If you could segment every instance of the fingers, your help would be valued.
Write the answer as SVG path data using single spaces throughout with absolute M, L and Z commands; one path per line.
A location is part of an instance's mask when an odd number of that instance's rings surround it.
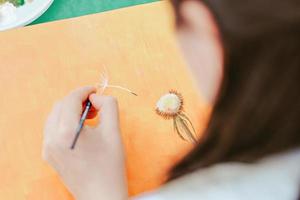
M 100 121 L 99 125 L 96 129 L 106 132 L 119 131 L 119 122 L 118 105 L 116 99 L 112 97 L 108 96 L 99 96 L 92 93 L 96 92 L 94 87 L 82 87 L 72 92 L 67 96 L 60 102 L 55 106 L 48 119 L 45 130 L 45 142 L 50 140 L 50 143 L 57 144 L 63 147 L 69 147 L 74 139 L 81 115 L 82 115 L 84 101 L 85 102 L 88 97 L 92 104 L 94 109 L 99 112 L 100 116 Z
M 91 106 L 91 107 L 86 118 L 87 119 L 92 119 L 96 117 L 98 112 L 96 108 L 93 106 Z M 88 101 L 88 98 L 83 104 L 83 107 L 84 109 Z
M 61 102 L 57 102 L 53 107 L 51 112 L 48 117 L 45 125 L 44 132 L 43 144 L 42 155 L 43 159 L 48 161 L 50 160 L 50 156 L 48 152 L 48 150 L 52 144 L 53 140 L 53 139 L 55 136 L 56 135 L 52 133 L 54 133 L 57 131 L 57 127 L 59 123 L 60 116 L 62 105 L 62 103 Z
M 95 87 L 87 86 L 86 87 L 82 87 L 71 92 L 68 96 L 63 99 L 62 104 L 62 109 L 60 119 L 60 125 L 59 127 L 61 134 L 65 134 L 65 135 L 68 139 L 69 140 L 73 140 L 70 138 L 73 138 L 79 122 L 83 109 L 82 105 L 85 100 L 87 99 L 90 94 L 96 91 Z
M 100 96 L 95 94 L 91 94 L 89 98 L 92 104 L 100 113 L 100 124 L 98 128 L 107 128 L 110 130 L 117 130 L 119 126 L 119 120 L 118 105 L 117 101 L 114 97 L 108 96 Z
M 51 137 L 51 133 L 55 131 L 57 127 L 58 122 L 59 124 L 60 116 L 61 112 L 62 104 L 61 102 L 56 102 L 52 109 L 52 110 L 47 119 L 44 131 L 44 140 L 47 141 L 49 140 L 49 137 Z

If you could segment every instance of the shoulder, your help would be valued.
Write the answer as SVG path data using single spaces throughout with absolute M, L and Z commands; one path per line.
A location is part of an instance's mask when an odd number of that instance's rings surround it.
M 198 199 L 214 200 L 221 199 L 229 199 L 233 200 L 244 199 L 270 200 L 289 199 L 294 199 L 298 196 L 300 180 L 300 151 L 295 152 L 290 152 L 284 155 L 280 155 L 265 159 L 255 164 L 229 163 L 223 164 L 219 164 L 209 168 L 197 171 L 172 182 L 166 185 L 156 192 L 145 196 L 139 200 L 162 200 L 173 199 L 171 200 L 187 199 L 191 200 Z

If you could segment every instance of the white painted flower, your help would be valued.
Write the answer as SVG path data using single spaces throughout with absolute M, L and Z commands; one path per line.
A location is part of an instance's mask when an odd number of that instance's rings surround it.
M 156 106 L 156 113 L 168 119 L 174 117 L 182 111 L 183 103 L 183 99 L 181 95 L 175 91 L 170 91 L 170 92 L 164 95 L 157 101 Z
M 157 101 L 156 106 L 156 113 L 166 119 L 172 119 L 173 121 L 174 129 L 175 131 L 181 139 L 195 143 L 197 142 L 197 140 L 195 136 L 196 134 L 194 127 L 191 121 L 185 113 L 184 114 L 183 107 L 183 98 L 181 94 L 176 91 L 172 90 L 170 92 L 164 95 Z

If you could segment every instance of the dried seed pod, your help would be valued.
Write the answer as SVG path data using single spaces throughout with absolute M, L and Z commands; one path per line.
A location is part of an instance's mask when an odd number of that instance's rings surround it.
M 163 95 L 157 102 L 156 105 L 156 113 L 160 116 L 161 116 L 165 119 L 173 119 L 173 124 L 175 132 L 178 134 L 181 139 L 195 143 L 198 141 L 195 137 L 196 133 L 194 127 L 192 123 L 183 110 L 183 97 L 181 94 L 174 90 L 170 90 L 167 94 Z

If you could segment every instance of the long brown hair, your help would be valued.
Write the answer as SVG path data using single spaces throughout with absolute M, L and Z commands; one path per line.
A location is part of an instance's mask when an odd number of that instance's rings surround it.
M 300 147 L 300 94 L 299 90 L 300 82 L 300 0 L 253 0 L 249 1 L 235 0 L 202 0 L 208 7 L 212 13 L 219 28 L 224 50 L 224 74 L 218 96 L 213 108 L 210 121 L 202 139 L 194 149 L 171 170 L 169 180 L 171 180 L 204 167 L 210 166 L 217 163 L 233 161 L 242 162 L 253 162 L 263 157 L 294 148 Z M 180 5 L 185 0 L 172 0 L 179 25 L 185 25 L 180 13 Z

